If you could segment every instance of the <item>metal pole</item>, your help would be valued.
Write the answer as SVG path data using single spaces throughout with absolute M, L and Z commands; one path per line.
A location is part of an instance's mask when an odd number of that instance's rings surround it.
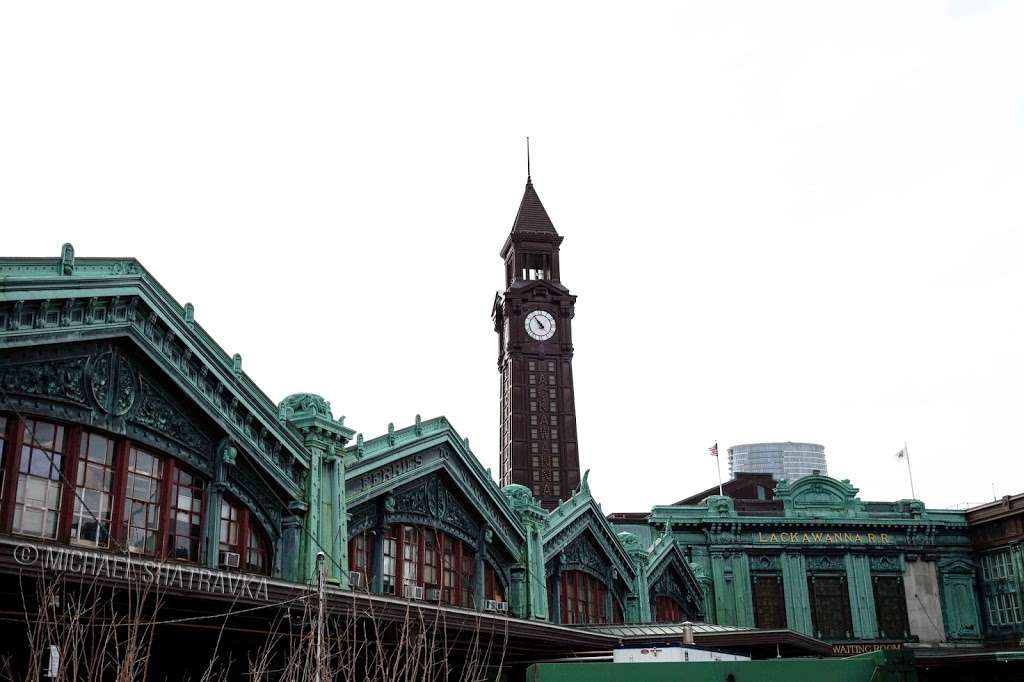
M 724 496 L 721 476 L 720 465 L 720 460 L 716 442 L 716 453 L 715 455 L 719 486 L 719 492 L 720 496 Z
M 316 682 L 324 682 L 323 649 L 323 636 L 324 614 L 325 592 L 325 579 L 324 564 L 325 554 L 322 552 L 318 552 L 316 557 L 318 598 L 316 630 L 316 649 L 315 653 L 316 659 Z
M 905 456 L 907 463 L 909 480 L 911 489 L 911 495 L 912 499 L 917 499 L 915 494 L 912 473 L 910 462 L 909 451 L 905 440 L 905 445 L 904 450 Z

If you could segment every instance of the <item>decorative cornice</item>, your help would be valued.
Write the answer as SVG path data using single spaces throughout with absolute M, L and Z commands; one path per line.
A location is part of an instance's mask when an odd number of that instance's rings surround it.
M 194 319 L 194 306 L 182 307 L 135 259 L 75 258 L 72 249 L 64 248 L 61 258 L 0 258 L 0 305 L 0 326 L 0 347 L 12 347 L 124 336 L 133 340 L 173 379 L 228 430 L 239 445 L 250 451 L 273 478 L 292 495 L 301 495 L 301 482 L 309 460 L 299 436 L 277 420 L 277 408 L 240 368 L 239 358 L 229 356 Z

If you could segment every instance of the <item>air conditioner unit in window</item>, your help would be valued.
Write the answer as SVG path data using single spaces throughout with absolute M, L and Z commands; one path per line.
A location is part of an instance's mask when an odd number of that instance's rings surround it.
M 441 597 L 441 592 L 439 588 L 427 588 L 425 591 L 425 599 L 428 601 L 440 601 Z
M 235 552 L 226 552 L 222 551 L 220 554 L 220 565 L 223 567 L 236 569 L 240 567 L 240 554 Z
M 406 585 L 404 588 L 403 593 L 406 598 L 416 600 L 424 600 L 424 588 L 420 586 Z
M 485 610 L 490 611 L 497 611 L 498 607 L 498 601 L 488 599 L 485 603 Z
M 499 612 L 503 612 L 508 613 L 508 603 L 503 601 L 496 601 L 496 610 Z
M 351 589 L 360 589 L 365 587 L 365 578 L 363 573 L 359 571 L 349 571 L 349 584 Z

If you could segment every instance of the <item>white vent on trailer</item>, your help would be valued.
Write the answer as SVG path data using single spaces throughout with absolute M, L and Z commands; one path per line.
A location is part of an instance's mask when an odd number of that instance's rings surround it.
M 358 571 L 349 571 L 349 584 L 351 589 L 361 588 L 365 588 L 365 577 L 363 573 Z
M 406 598 L 417 600 L 424 600 L 424 588 L 420 586 L 406 585 L 404 588 L 403 593 Z
M 486 600 L 485 605 L 485 610 L 490 611 L 498 611 L 498 602 L 495 600 Z

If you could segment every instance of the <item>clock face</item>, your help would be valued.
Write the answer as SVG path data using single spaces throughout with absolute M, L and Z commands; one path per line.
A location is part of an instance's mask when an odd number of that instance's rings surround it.
M 556 327 L 555 320 L 551 314 L 546 311 L 540 310 L 534 310 L 528 314 L 525 320 L 525 325 L 527 333 L 534 339 L 544 341 L 550 339 L 555 333 Z

